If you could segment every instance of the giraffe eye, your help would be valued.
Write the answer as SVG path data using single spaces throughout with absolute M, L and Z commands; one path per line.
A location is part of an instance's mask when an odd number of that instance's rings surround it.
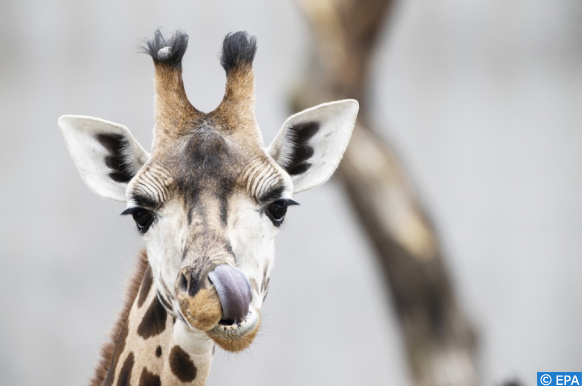
M 288 199 L 280 199 L 272 203 L 266 208 L 266 212 L 269 218 L 273 223 L 277 227 L 282 224 L 287 211 L 288 206 L 295 205 L 299 205 L 295 201 Z
M 138 207 L 130 208 L 121 213 L 123 215 L 127 215 L 131 214 L 137 226 L 139 232 L 143 234 L 146 233 L 149 228 L 155 219 L 154 215 L 151 211 Z

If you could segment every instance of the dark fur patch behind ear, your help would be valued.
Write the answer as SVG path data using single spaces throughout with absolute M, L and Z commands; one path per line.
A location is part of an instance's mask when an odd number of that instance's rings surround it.
M 143 51 L 151 56 L 156 64 L 161 63 L 168 64 L 174 66 L 180 65 L 188 44 L 188 35 L 181 31 L 177 31 L 168 39 L 164 37 L 159 29 L 155 31 L 153 39 L 147 41 L 145 47 L 143 47 Z M 159 50 L 169 47 L 169 50 L 163 51 Z
M 107 149 L 110 155 L 105 158 L 105 163 L 111 170 L 109 177 L 116 182 L 125 183 L 129 182 L 133 178 L 134 174 L 133 168 L 129 160 L 126 159 L 124 151 L 131 145 L 126 137 L 121 134 L 98 134 L 96 138 L 99 143 Z
M 289 128 L 287 132 L 288 139 L 293 145 L 293 149 L 288 162 L 285 166 L 286 171 L 292 176 L 304 173 L 306 171 L 311 167 L 311 163 L 306 162 L 313 156 L 314 152 L 313 147 L 309 145 L 309 140 L 319 131 L 320 127 L 319 122 L 305 122 Z
M 256 37 L 250 35 L 245 31 L 236 31 L 238 32 L 229 33 L 225 38 L 223 44 L 223 48 L 220 59 L 220 63 L 227 73 L 238 66 L 246 64 L 251 65 L 257 50 L 257 44 Z

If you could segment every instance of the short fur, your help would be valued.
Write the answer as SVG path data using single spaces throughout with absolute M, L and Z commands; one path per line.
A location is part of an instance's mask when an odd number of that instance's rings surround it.
M 123 308 L 115 324 L 111 334 L 109 342 L 103 345 L 101 352 L 101 359 L 95 371 L 95 375 L 91 381 L 89 386 L 101 386 L 106 376 L 112 360 L 118 340 L 127 322 L 131 308 L 137 296 L 145 273 L 149 265 L 146 251 L 142 250 L 138 256 L 137 266 L 134 273 L 129 282 L 126 292 L 126 296 Z
M 164 38 L 160 30 L 159 29 L 155 31 L 153 39 L 147 41 L 145 47 L 143 47 L 143 51 L 151 56 L 155 63 L 157 64 L 161 63 L 176 66 L 180 65 L 187 48 L 188 42 L 188 35 L 181 31 L 177 31 L 168 39 Z M 170 52 L 168 56 L 160 57 L 158 52 L 165 47 L 170 47 Z
M 245 31 L 236 31 L 238 32 L 229 33 L 225 38 L 223 42 L 223 50 L 220 58 L 220 62 L 227 74 L 233 69 L 240 65 L 251 65 L 257 50 L 257 44 L 256 37 L 250 35 Z

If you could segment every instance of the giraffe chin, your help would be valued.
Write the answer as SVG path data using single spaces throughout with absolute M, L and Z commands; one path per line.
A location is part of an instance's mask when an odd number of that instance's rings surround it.
M 261 318 L 259 312 L 250 307 L 248 315 L 242 322 L 229 325 L 218 324 L 206 333 L 218 346 L 227 351 L 234 352 L 238 352 L 243 350 L 250 346 L 254 339 L 259 329 L 261 322 Z

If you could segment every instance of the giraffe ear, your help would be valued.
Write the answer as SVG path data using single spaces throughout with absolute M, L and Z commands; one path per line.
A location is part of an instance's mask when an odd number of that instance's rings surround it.
M 69 152 L 83 179 L 92 191 L 103 197 L 119 201 L 126 201 L 125 195 L 128 182 L 134 177 L 137 172 L 149 158 L 149 154 L 144 150 L 126 127 L 110 122 L 92 117 L 67 115 L 59 118 L 58 124 L 63 134 Z
M 323 104 L 307 109 L 288 118 L 274 140 L 268 148 L 268 154 L 292 177 L 295 193 L 307 190 L 323 184 L 329 179 L 337 167 L 347 146 L 353 130 L 360 104 L 355 100 L 343 100 Z

